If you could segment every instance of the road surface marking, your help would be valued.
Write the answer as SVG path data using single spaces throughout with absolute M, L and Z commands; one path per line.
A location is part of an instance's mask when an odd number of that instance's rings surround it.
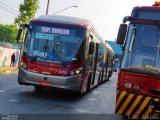
M 95 91 L 92 93 L 96 94 L 100 94 L 100 92 Z
M 7 91 L 5 90 L 0 90 L 0 93 Z
M 111 76 L 115 78 L 116 77 L 117 78 L 119 76 L 115 75 L 113 75 Z
M 80 108 L 75 110 L 79 113 L 86 113 L 91 112 L 85 109 Z
M 19 102 L 19 100 L 15 99 L 11 99 L 8 101 L 13 102 Z
M 103 90 L 107 89 L 105 88 L 107 87 L 101 87 L 98 89 Z
M 112 85 L 114 86 L 118 84 L 113 83 L 109 84 Z
M 97 99 L 93 98 L 89 98 L 86 100 L 93 101 L 97 101 Z

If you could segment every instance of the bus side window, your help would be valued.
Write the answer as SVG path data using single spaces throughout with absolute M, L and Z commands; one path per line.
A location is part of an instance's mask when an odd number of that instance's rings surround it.
M 100 69 L 103 69 L 105 67 L 104 58 L 104 48 L 103 50 L 104 45 L 101 43 L 99 43 L 98 52 L 98 59 L 97 64 Z
M 94 46 L 95 44 L 93 40 L 93 36 L 91 34 L 90 36 L 91 40 L 89 44 L 89 54 L 91 54 L 91 56 L 94 52 Z
M 92 40 L 89 45 L 89 54 L 93 54 L 94 50 L 94 42 Z

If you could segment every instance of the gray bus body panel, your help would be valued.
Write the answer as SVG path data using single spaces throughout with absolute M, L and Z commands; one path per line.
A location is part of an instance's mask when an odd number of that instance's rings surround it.
M 47 75 L 38 73 L 31 72 L 26 70 L 21 67 L 19 68 L 18 79 L 18 83 L 21 85 L 28 85 L 39 86 L 39 82 L 41 81 L 50 82 L 51 84 L 50 88 L 51 87 L 56 88 L 61 88 L 70 90 L 78 92 L 80 92 L 81 83 L 82 79 L 82 74 L 71 76 L 66 76 L 68 77 L 62 76 Z

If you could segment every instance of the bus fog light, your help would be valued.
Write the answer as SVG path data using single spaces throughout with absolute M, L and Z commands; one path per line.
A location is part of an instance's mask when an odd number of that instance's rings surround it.
M 125 83 L 124 87 L 125 85 L 125 89 L 126 87 L 128 89 L 132 87 L 132 84 L 130 83 Z
M 74 71 L 70 71 L 70 75 L 74 75 Z
M 133 86 L 134 90 L 138 90 L 137 91 L 140 89 L 139 85 L 135 85 Z
M 20 66 L 24 68 L 25 70 L 27 66 L 23 61 L 22 61 L 20 62 Z

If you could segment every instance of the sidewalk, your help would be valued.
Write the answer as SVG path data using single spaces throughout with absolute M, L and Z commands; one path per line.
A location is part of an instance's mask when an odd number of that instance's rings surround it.
M 17 74 L 18 72 L 18 68 L 16 67 L 0 67 L 0 75 L 3 74 Z

